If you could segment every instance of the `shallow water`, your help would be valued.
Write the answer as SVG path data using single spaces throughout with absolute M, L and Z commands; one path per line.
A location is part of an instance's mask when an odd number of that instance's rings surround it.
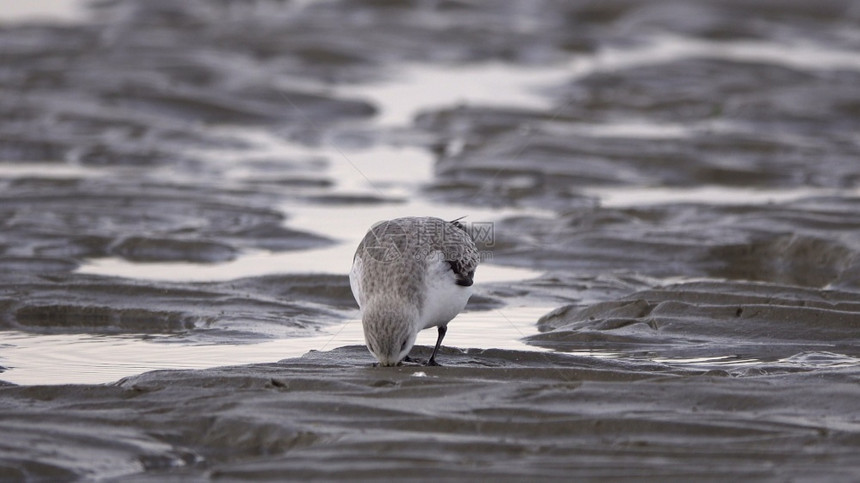
M 27 2 L 19 2 L 8 0 L 4 0 L 0 5 L 2 5 L 2 14 L 0 14 L 0 22 L 10 24 L 25 22 L 43 22 L 48 21 L 52 23 L 75 23 L 83 21 L 87 18 L 87 13 L 81 0 L 35 0 Z
M 850 1 L 668 2 L 456 2 L 106 1 L 84 9 L 71 2 L 45 0 L 0 10 L 0 365 L 0 479 L 236 479 L 417 477 L 523 479 L 856 479 L 860 405 L 860 164 L 860 8 Z M 446 367 L 371 368 L 346 275 L 354 248 L 371 223 L 416 213 L 485 224 L 475 297 L 450 327 L 440 359 Z M 415 353 L 426 358 L 436 333 L 422 332 Z
M 3 339 L 4 364 L 7 368 L 2 380 L 16 384 L 93 384 L 113 382 L 123 377 L 160 369 L 202 369 L 223 365 L 227 360 L 231 364 L 248 364 L 269 362 L 286 358 L 299 357 L 311 351 L 322 351 L 348 345 L 362 345 L 364 341 L 360 320 L 352 319 L 328 328 L 324 333 L 302 337 L 284 338 L 241 344 L 221 342 L 192 344 L 171 342 L 170 337 L 132 334 L 114 335 L 85 335 L 81 334 L 39 335 L 17 332 L 5 332 Z M 535 331 L 534 321 L 550 309 L 546 307 L 506 307 L 488 311 L 463 313 L 451 327 L 445 339 L 445 345 L 489 349 L 536 350 L 519 340 Z M 427 346 L 435 345 L 436 331 L 428 330 L 419 334 L 417 344 Z M 368 351 L 362 363 L 369 366 L 374 360 Z

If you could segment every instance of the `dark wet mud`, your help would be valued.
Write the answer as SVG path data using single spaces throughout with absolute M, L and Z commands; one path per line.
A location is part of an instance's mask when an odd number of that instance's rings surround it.
M 777 479 L 851 479 L 860 469 L 857 462 L 856 401 L 857 368 L 831 368 L 737 378 L 721 372 L 678 369 L 655 363 L 638 363 L 528 352 L 445 350 L 446 367 L 370 368 L 365 348 L 353 346 L 278 363 L 197 371 L 153 372 L 101 386 L 12 387 L 0 389 L 7 416 L 3 421 L 5 463 L 1 475 L 7 478 L 34 476 L 57 478 L 101 477 L 137 481 L 224 480 L 375 479 L 392 477 L 422 480 L 488 478 L 503 480 L 593 478 L 673 478 L 715 480 L 727 477 Z
M 571 210 L 552 218 L 520 218 L 504 220 L 497 228 L 500 234 L 495 253 L 500 259 L 523 266 L 538 266 L 550 270 L 562 267 L 576 272 L 601 273 L 616 271 L 631 271 L 655 277 L 672 277 L 683 272 L 686 276 L 782 283 L 815 288 L 829 287 L 858 290 L 860 263 L 860 220 L 857 216 L 860 199 L 853 197 L 807 197 L 796 201 L 746 205 L 742 203 L 720 206 L 697 203 L 676 203 L 653 206 L 615 208 L 595 206 Z
M 834 362 L 858 363 L 860 350 L 855 334 L 860 330 L 860 293 L 812 290 L 791 286 L 758 283 L 724 282 L 692 282 L 638 292 L 620 299 L 579 307 L 575 305 L 564 306 L 542 318 L 537 324 L 543 333 L 528 337 L 532 343 L 562 350 L 584 350 L 597 349 L 615 352 L 637 352 L 653 357 L 682 359 L 704 357 L 744 360 L 748 362 L 771 362 L 825 352 L 833 356 Z
M 57 275 L 34 280 L 17 280 L 9 285 L 10 296 L 0 305 L 7 314 L 2 323 L 4 329 L 47 334 L 68 333 L 103 334 L 166 334 L 188 342 L 252 341 L 267 337 L 298 336 L 310 334 L 343 318 L 345 311 L 351 310 L 353 301 L 346 276 L 321 275 L 270 276 L 239 279 L 218 283 L 149 283 L 123 279 L 107 280 L 101 277 Z
M 126 481 L 369 479 L 578 479 L 854 481 L 860 473 L 860 50 L 860 3 L 848 1 L 664 2 L 660 1 L 422 2 L 155 1 L 113 0 L 91 4 L 87 20 L 63 24 L 32 22 L 0 23 L 0 430 L 0 480 L 112 479 Z M 512 350 L 489 329 L 482 339 L 442 350 L 440 367 L 374 368 L 364 347 L 321 345 L 301 358 L 240 366 L 225 356 L 217 369 L 150 372 L 103 384 L 14 384 L 21 337 L 89 336 L 102 341 L 115 337 L 182 346 L 244 346 L 336 333 L 358 315 L 346 279 L 352 249 L 337 250 L 380 216 L 437 215 L 405 211 L 451 208 L 492 214 L 493 237 L 479 241 L 488 265 L 529 269 L 531 276 L 478 283 L 466 314 L 497 316 L 499 327 L 519 329 L 508 315 L 523 307 L 550 307 L 520 335 L 531 350 Z M 416 106 L 405 122 L 383 123 L 401 105 Z M 445 84 L 434 72 L 473 72 Z M 304 268 L 301 258 L 318 257 L 320 270 Z M 433 160 L 426 176 L 418 158 Z

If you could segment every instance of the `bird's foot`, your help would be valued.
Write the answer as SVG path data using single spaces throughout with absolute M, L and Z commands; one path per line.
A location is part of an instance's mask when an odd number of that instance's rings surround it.
M 427 361 L 426 366 L 432 366 L 441 367 L 441 364 L 437 363 L 434 358 L 431 358 L 431 359 Z

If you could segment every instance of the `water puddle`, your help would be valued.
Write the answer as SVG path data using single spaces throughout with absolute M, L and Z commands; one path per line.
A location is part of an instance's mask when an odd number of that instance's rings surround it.
M 679 36 L 665 33 L 648 37 L 639 47 L 606 47 L 600 50 L 594 55 L 579 56 L 572 61 L 571 69 L 574 77 L 582 78 L 600 72 L 607 72 L 670 62 L 688 58 L 724 59 L 730 61 L 771 64 L 804 70 L 832 70 L 841 69 L 860 70 L 860 54 L 853 51 L 835 49 L 831 46 L 817 44 L 810 41 L 800 41 L 793 44 L 786 44 L 781 42 L 736 40 L 732 41 L 713 41 Z
M 712 366 L 727 367 L 737 367 L 761 364 L 762 360 L 751 358 L 741 358 L 734 356 L 714 356 L 710 357 L 692 357 L 688 358 L 676 357 L 656 357 L 649 359 L 655 362 L 673 365 L 681 365 L 691 367 L 702 367 L 711 368 Z
M 501 100 L 505 107 L 533 109 L 548 109 L 552 107 L 551 100 L 539 93 L 539 89 L 549 87 L 566 81 L 571 74 L 570 65 L 560 64 L 553 66 L 524 68 L 518 65 L 494 62 L 459 66 L 413 64 L 399 67 L 395 79 L 370 86 L 358 86 L 338 89 L 342 94 L 369 99 L 380 107 L 381 114 L 376 121 L 383 126 L 399 126 L 408 125 L 416 115 L 426 110 L 447 106 L 466 105 L 499 105 Z
M 601 206 L 616 208 L 677 203 L 699 203 L 713 205 L 758 205 L 790 202 L 812 197 L 853 197 L 860 196 L 860 189 L 841 190 L 820 188 L 784 188 L 771 190 L 758 188 L 740 188 L 724 186 L 706 185 L 688 188 L 648 187 L 595 187 L 584 190 L 585 195 L 599 198 Z
M 9 369 L 0 374 L 0 380 L 24 385 L 77 383 L 82 384 L 106 383 L 143 372 L 162 369 L 201 369 L 221 366 L 273 362 L 283 359 L 299 357 L 312 350 L 324 351 L 347 345 L 364 345 L 361 320 L 349 320 L 339 326 L 331 327 L 331 332 L 310 337 L 269 340 L 263 343 L 234 345 L 228 344 L 196 345 L 169 342 L 168 336 L 145 336 L 39 335 L 5 331 L 0 364 Z M 486 312 L 465 312 L 451 322 L 444 344 L 449 347 L 543 351 L 518 340 L 535 332 L 535 321 L 551 308 L 545 307 L 507 307 Z M 419 334 L 416 344 L 431 347 L 435 344 L 436 330 L 428 329 Z M 368 365 L 373 362 L 372 356 L 368 353 Z
M 84 20 L 87 14 L 82 0 L 29 0 L 25 1 L 13 0 L 0 0 L 0 23 L 42 22 L 59 23 L 75 23 Z
M 274 253 L 266 251 L 248 252 L 231 262 L 215 265 L 177 262 L 173 263 L 136 263 L 117 258 L 107 258 L 94 260 L 79 269 L 79 273 L 130 278 L 141 280 L 181 282 L 204 282 L 225 281 L 240 278 L 278 274 L 301 274 L 308 273 L 331 274 L 345 274 L 349 271 L 358 241 L 353 244 L 343 243 L 327 248 L 289 252 Z M 476 273 L 475 278 L 476 283 L 504 282 L 530 279 L 540 276 L 543 272 L 529 269 L 483 264 Z
M 563 136 L 572 134 L 598 138 L 624 138 L 660 140 L 679 139 L 687 138 L 694 132 L 698 130 L 714 131 L 714 122 L 703 126 L 640 121 L 629 121 L 606 123 L 587 123 L 554 122 L 541 122 L 542 129 L 549 134 Z
M 779 360 L 778 363 L 786 365 L 810 369 L 828 368 L 851 367 L 860 365 L 860 358 L 850 356 L 826 351 L 814 352 L 810 351 L 794 355 L 790 357 Z
M 28 178 L 51 179 L 85 179 L 102 177 L 107 174 L 102 170 L 82 166 L 44 162 L 10 163 L 3 162 L 0 166 L 0 178 Z
M 338 241 L 335 245 L 317 249 L 281 252 L 257 251 L 242 253 L 235 261 L 219 264 L 208 264 L 173 262 L 157 263 L 138 263 L 115 257 L 90 260 L 78 269 L 79 273 L 149 280 L 172 281 L 222 281 L 238 278 L 276 274 L 317 273 L 348 274 L 356 247 L 369 228 L 378 221 L 417 214 L 434 216 L 446 219 L 454 219 L 466 216 L 465 222 L 491 222 L 520 212 L 513 210 L 495 211 L 464 206 L 432 204 L 423 200 L 415 199 L 402 204 L 365 205 L 332 207 L 290 205 L 289 227 L 327 236 Z M 483 283 L 521 280 L 539 277 L 543 272 L 529 269 L 506 267 L 484 263 L 476 273 L 476 283 Z M 484 261 L 492 261 L 492 251 L 483 254 Z

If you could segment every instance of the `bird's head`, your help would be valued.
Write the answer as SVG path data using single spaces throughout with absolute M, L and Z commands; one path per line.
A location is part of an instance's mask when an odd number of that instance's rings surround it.
M 406 357 L 413 346 L 419 329 L 417 326 L 418 310 L 406 304 L 368 303 L 362 313 L 362 321 L 366 344 L 369 350 L 376 358 L 381 366 L 396 366 Z

